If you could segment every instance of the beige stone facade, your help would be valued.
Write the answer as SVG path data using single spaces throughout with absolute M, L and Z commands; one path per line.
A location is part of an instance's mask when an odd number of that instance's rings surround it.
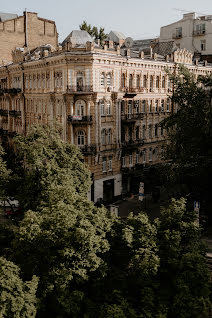
M 50 44 L 55 47 L 58 45 L 58 36 L 56 26 L 54 21 L 52 21 L 38 17 L 37 13 L 29 12 L 24 12 L 23 16 L 20 16 L 16 18 L 0 22 L 0 65 L 12 61 L 12 56 L 11 51 L 18 47 L 21 48 L 25 48 L 25 50 L 31 50 L 43 44 Z
M 85 48 L 73 48 L 67 45 L 65 49 L 59 48 L 54 50 L 50 47 L 42 48 L 29 56 L 18 50 L 12 53 L 16 63 L 0 67 L 0 131 L 2 138 L 12 137 L 15 133 L 26 134 L 27 128 L 36 123 L 51 124 L 55 121 L 61 122 L 63 129 L 63 139 L 80 147 L 91 170 L 93 181 L 89 197 L 96 202 L 101 198 L 107 201 L 131 190 L 135 187 L 134 180 L 130 178 L 130 172 L 146 164 L 156 163 L 160 161 L 166 134 L 159 125 L 160 121 L 169 115 L 174 110 L 169 98 L 172 92 L 172 87 L 165 70 L 172 72 L 177 71 L 177 63 L 184 63 L 195 75 L 201 74 L 212 73 L 211 66 L 193 65 L 191 54 L 184 50 L 176 51 L 171 58 L 159 59 L 157 55 L 146 57 L 141 53 L 135 56 L 130 50 L 121 51 L 119 47 L 109 49 L 107 46 L 100 48 L 91 43 L 87 43 Z

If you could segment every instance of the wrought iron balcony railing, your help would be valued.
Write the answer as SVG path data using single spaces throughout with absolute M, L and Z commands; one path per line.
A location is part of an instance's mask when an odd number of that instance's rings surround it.
M 19 88 L 0 88 L 0 95 L 6 94 L 10 94 L 15 95 L 21 92 L 21 89 Z
M 92 116 L 84 116 L 72 115 L 74 116 L 68 115 L 68 122 L 73 123 L 71 124 L 76 124 L 80 125 L 85 124 L 91 124 L 92 122 Z
M 21 117 L 21 111 L 14 110 L 10 110 L 9 113 L 10 116 L 15 117 Z
M 123 141 L 122 144 L 122 148 L 129 148 L 131 149 L 136 148 L 140 146 L 143 146 L 144 142 L 144 139 L 136 139 L 138 140 L 133 140 Z
M 6 116 L 7 118 L 8 114 L 8 110 L 2 109 L 0 109 L 0 116 Z
M 121 115 L 121 120 L 125 122 L 135 122 L 136 120 L 140 120 L 144 118 L 144 114 L 142 113 L 138 113 L 136 114 L 125 114 Z
M 90 144 L 92 145 L 88 145 L 80 146 L 80 149 L 84 155 L 87 155 L 96 154 L 97 148 L 95 144 Z

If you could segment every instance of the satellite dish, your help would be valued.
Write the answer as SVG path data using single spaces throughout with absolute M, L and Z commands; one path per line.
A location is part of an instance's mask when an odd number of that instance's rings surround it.
M 125 46 L 128 48 L 132 47 L 133 43 L 133 39 L 131 37 L 127 37 L 125 40 Z

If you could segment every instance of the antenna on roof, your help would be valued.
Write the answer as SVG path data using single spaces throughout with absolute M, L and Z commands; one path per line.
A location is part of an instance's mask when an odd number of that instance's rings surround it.
M 192 11 L 181 9 L 176 8 L 172 8 L 172 10 L 176 10 L 177 11 L 191 13 Z M 196 13 L 200 15 L 204 15 L 202 16 L 207 15 L 209 15 L 205 13 L 195 12 Z

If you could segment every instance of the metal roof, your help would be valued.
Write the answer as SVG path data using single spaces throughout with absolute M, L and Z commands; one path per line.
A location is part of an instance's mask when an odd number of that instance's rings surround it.
M 19 16 L 16 14 L 6 13 L 0 12 L 0 22 L 4 22 L 4 21 L 17 18 Z
M 86 31 L 82 30 L 73 30 L 65 39 L 62 43 L 62 45 L 63 47 L 65 43 L 71 41 L 73 45 L 74 46 L 78 46 L 80 45 L 85 46 L 87 41 L 92 42 L 94 41 L 94 40 L 90 34 Z

